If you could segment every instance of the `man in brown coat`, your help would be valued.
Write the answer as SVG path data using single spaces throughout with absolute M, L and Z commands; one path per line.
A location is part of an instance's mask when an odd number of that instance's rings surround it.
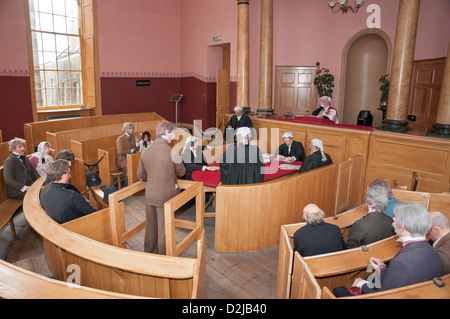
M 125 122 L 122 129 L 123 134 L 118 137 L 116 141 L 117 150 L 116 163 L 117 167 L 125 171 L 127 167 L 127 154 L 131 154 L 139 151 L 139 141 L 136 136 L 133 135 L 134 131 L 134 125 L 130 122 Z
M 38 172 L 34 168 L 25 153 L 25 140 L 19 138 L 15 138 L 8 142 L 11 154 L 5 161 L 3 165 L 3 170 L 5 185 L 6 183 L 7 196 L 11 198 L 23 199 L 27 190 L 40 176 Z
M 169 145 L 171 141 L 175 139 L 175 134 L 176 124 L 169 122 L 162 122 L 157 126 L 156 131 L 157 139 L 147 148 L 142 153 L 137 172 L 137 176 L 140 180 L 147 181 L 145 193 L 146 209 L 146 225 L 144 247 L 145 252 L 160 254 L 166 254 L 165 232 L 164 203 L 177 195 L 180 191 L 177 182 L 177 176 L 181 177 L 185 174 L 186 169 L 182 162 L 179 154 L 174 151 L 174 159 L 172 159 L 172 149 Z
M 446 216 L 441 213 L 433 210 L 430 214 L 433 221 L 433 225 L 429 232 L 429 237 L 433 240 L 434 244 L 433 245 L 440 256 L 442 260 L 444 267 L 444 275 L 450 273 L 450 225 L 448 220 Z

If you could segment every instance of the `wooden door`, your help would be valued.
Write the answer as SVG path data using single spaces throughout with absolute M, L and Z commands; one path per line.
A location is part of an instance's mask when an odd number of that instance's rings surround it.
M 414 61 L 413 66 L 413 72 L 410 97 L 410 101 L 407 114 L 416 116 L 416 121 L 409 121 L 409 125 L 413 130 L 415 132 L 429 132 L 432 126 L 436 121 L 437 111 L 439 102 L 440 92 L 444 71 L 445 63 L 445 58 L 441 58 L 437 59 Z
M 315 108 L 317 100 L 317 96 L 316 89 L 313 83 L 316 73 L 317 67 L 285 66 L 276 66 L 275 101 L 274 112 L 280 115 L 290 111 L 293 115 L 310 115 Z
M 221 69 L 217 71 L 217 95 L 216 99 L 217 107 L 216 115 L 217 113 L 216 122 L 216 127 L 223 131 L 225 124 L 220 125 L 225 117 L 225 113 L 226 114 L 230 112 L 230 69 Z

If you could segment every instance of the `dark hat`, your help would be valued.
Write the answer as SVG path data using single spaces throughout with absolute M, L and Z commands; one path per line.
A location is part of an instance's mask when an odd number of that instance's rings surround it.
M 99 176 L 96 172 L 90 171 L 92 172 L 87 173 L 86 176 L 86 186 L 89 187 L 97 186 L 101 184 L 102 182 Z
M 108 204 L 109 204 L 109 200 L 108 196 L 118 190 L 118 188 L 117 187 L 113 185 L 110 185 L 106 187 L 104 191 L 103 201 Z

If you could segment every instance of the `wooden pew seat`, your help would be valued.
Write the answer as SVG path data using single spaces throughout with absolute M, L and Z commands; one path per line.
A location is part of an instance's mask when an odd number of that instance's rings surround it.
M 323 287 L 322 294 L 322 299 L 450 299 L 450 273 L 442 277 L 438 277 L 446 285 L 437 285 L 434 280 L 389 290 L 356 296 L 337 298 L 327 286 Z

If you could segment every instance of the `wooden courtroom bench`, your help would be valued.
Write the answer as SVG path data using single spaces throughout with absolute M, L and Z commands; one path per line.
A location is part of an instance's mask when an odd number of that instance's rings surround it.
M 356 296 L 336 298 L 330 289 L 325 286 L 322 291 L 322 299 L 450 299 L 450 274 L 445 275 L 445 276 L 424 282 L 384 291 Z
M 121 189 L 121 177 L 126 177 L 126 172 L 118 168 L 116 163 L 117 151 L 116 146 L 105 149 L 97 149 L 98 155 L 98 160 L 103 159 L 99 163 L 99 175 L 101 180 L 103 184 L 108 185 L 112 185 L 115 183 L 114 180 L 115 178 L 117 180 L 118 188 Z
M 316 279 L 310 270 L 308 265 L 302 256 L 297 252 L 295 252 L 292 285 L 290 293 L 290 299 L 321 299 L 322 294 L 322 290 L 318 283 Z
M 185 299 L 205 297 L 206 274 L 204 233 L 204 229 L 196 240 L 197 254 L 196 258 L 177 257 L 157 255 L 124 249 L 110 245 L 112 237 L 113 222 L 108 208 L 96 212 L 61 225 L 49 217 L 42 208 L 39 202 L 39 193 L 45 177 L 41 177 L 38 181 L 33 184 L 27 193 L 24 203 L 24 209 L 25 215 L 32 228 L 42 236 L 47 262 L 56 280 L 66 281 L 71 273 L 66 272 L 70 265 L 79 265 L 81 285 L 88 287 L 119 293 L 156 298 L 180 298 Z
M 86 163 L 96 163 L 98 159 L 98 149 L 105 149 L 117 146 L 116 145 L 116 140 L 121 135 L 113 135 L 109 136 L 83 140 L 71 140 L 71 145 L 70 150 L 74 153 L 75 157 L 81 159 Z
M 70 130 L 66 130 L 54 132 L 46 132 L 46 139 L 51 145 L 57 154 L 62 150 L 71 148 L 71 140 L 79 141 L 97 138 L 112 136 L 119 136 L 122 132 L 123 123 L 118 123 L 116 124 L 112 124 L 100 126 L 95 126 L 84 128 L 79 128 Z M 146 130 L 155 135 L 157 125 L 164 120 L 153 120 L 151 121 L 143 121 L 133 122 L 135 129 L 135 135 L 139 136 L 141 132 L 146 131 Z
M 359 170 L 362 158 L 358 156 L 341 163 L 336 163 L 303 173 L 274 180 L 269 182 L 247 185 L 219 185 L 216 189 L 216 209 L 215 248 L 216 252 L 245 252 L 266 249 L 279 244 L 281 226 L 302 221 L 302 210 L 308 203 L 315 203 L 327 213 L 327 217 L 358 204 L 358 192 L 360 179 Z
M 143 113 L 135 113 L 121 114 L 105 115 L 85 117 L 54 120 L 35 122 L 24 124 L 24 136 L 27 141 L 28 153 L 31 154 L 40 142 L 47 140 L 46 132 L 57 132 L 76 129 L 85 128 L 115 124 L 122 124 L 126 122 L 151 121 L 154 120 L 165 121 L 162 117 L 153 112 L 147 112 Z M 119 129 L 118 133 L 122 132 Z
M 276 297 L 278 299 L 286 299 L 290 298 L 290 294 L 292 281 L 292 276 L 294 261 L 294 245 L 293 238 L 296 231 L 307 224 L 304 222 L 300 223 L 287 225 L 281 225 L 280 243 L 278 263 Z M 336 216 L 324 218 L 325 222 L 338 226 L 341 230 L 344 240 L 347 240 L 351 227 L 355 221 L 360 219 L 368 213 L 367 205 L 363 204 L 346 212 L 336 215 Z
M 87 287 L 77 286 L 43 276 L 13 265 L 0 259 L 0 298 L 3 299 L 119 299 L 142 298 L 137 296 L 115 293 L 91 288 Z
M 3 166 L 0 166 L 0 230 L 8 223 L 10 224 L 11 232 L 13 238 L 16 238 L 15 226 L 14 225 L 13 217 L 16 212 L 22 205 L 23 201 L 19 199 L 8 198 L 7 196 L 6 185 L 4 179 L 3 170 Z

